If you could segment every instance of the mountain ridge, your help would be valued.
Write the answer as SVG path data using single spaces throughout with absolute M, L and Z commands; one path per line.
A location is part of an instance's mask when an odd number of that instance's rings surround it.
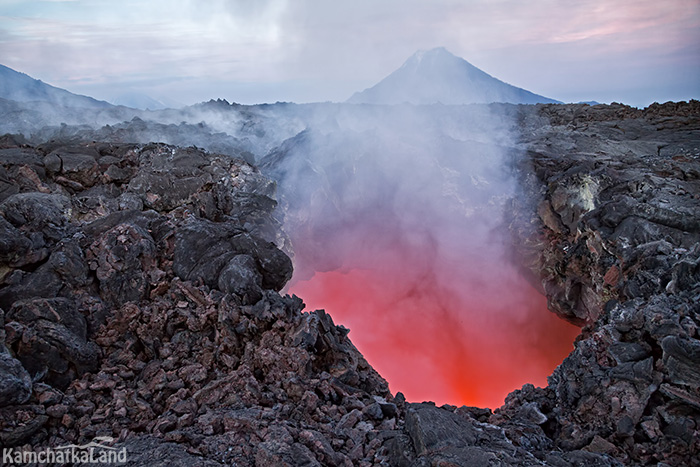
M 12 100 L 18 102 L 34 102 L 39 101 L 46 102 L 65 107 L 89 108 L 102 109 L 113 107 L 113 105 L 105 101 L 101 101 L 88 96 L 73 93 L 64 89 L 53 86 L 42 81 L 3 65 L 0 65 L 0 97 L 8 100 Z
M 420 50 L 407 59 L 400 67 L 375 85 L 362 91 L 354 93 L 346 102 L 357 104 L 399 104 L 403 103 L 420 104 L 430 104 L 441 103 L 445 105 L 503 103 L 521 104 L 556 103 L 561 102 L 531 92 L 504 82 L 481 70 L 462 58 L 455 56 L 442 46 L 429 50 Z

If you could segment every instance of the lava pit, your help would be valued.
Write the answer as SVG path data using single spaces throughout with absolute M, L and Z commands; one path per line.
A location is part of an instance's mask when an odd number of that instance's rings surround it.
M 547 310 L 545 298 L 522 277 L 515 265 L 506 258 L 488 258 L 473 252 L 460 252 L 453 258 L 433 251 L 427 254 L 397 243 L 393 247 L 374 251 L 369 255 L 361 255 L 361 267 L 354 267 L 358 258 L 345 258 L 351 267 L 315 273 L 311 278 L 295 281 L 289 291 L 303 298 L 309 309 L 326 309 L 335 321 L 351 329 L 350 337 L 365 357 L 388 381 L 393 392 L 401 391 L 409 401 L 431 400 L 440 403 L 496 408 L 502 404 L 506 395 L 526 383 L 545 387 L 547 377 L 573 348 L 573 342 L 580 330 Z

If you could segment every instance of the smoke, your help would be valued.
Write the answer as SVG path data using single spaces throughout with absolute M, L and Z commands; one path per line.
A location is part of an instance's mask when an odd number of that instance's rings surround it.
M 508 393 L 528 382 L 544 386 L 548 374 L 569 353 L 578 330 L 547 311 L 545 299 L 522 276 L 508 253 L 510 242 L 504 217 L 504 203 L 515 194 L 515 180 L 509 165 L 517 154 L 510 106 L 362 106 L 344 105 L 324 109 L 323 115 L 312 119 L 309 128 L 285 142 L 262 161 L 262 167 L 279 182 L 285 228 L 292 240 L 295 268 L 290 292 L 301 296 L 310 308 L 325 308 L 340 323 L 350 328 L 353 341 L 376 369 L 388 380 L 393 391 L 402 391 L 409 399 L 497 407 Z

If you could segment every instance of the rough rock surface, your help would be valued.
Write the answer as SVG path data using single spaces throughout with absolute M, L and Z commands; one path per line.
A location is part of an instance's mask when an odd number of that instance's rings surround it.
M 55 141 L 33 148 L 11 137 L 4 137 L 0 151 L 4 183 L 0 203 L 0 300 L 3 322 L 0 351 L 0 445 L 19 449 L 87 443 L 99 436 L 113 438 L 130 452 L 129 464 L 194 465 L 369 465 L 378 460 L 385 437 L 399 427 L 400 412 L 383 379 L 371 368 L 347 338 L 347 332 L 322 311 L 304 313 L 301 299 L 277 294 L 292 275 L 291 260 L 275 246 L 286 241 L 270 214 L 275 205 L 275 185 L 243 160 L 160 144 L 142 146 L 93 143 L 65 146 Z
M 607 454 L 629 465 L 700 465 L 700 336 L 697 331 L 700 319 L 700 102 L 654 105 L 642 111 L 624 106 L 543 106 L 523 118 L 524 141 L 529 152 L 522 168 L 524 196 L 513 201 L 513 227 L 520 255 L 540 281 L 549 300 L 550 309 L 566 319 L 585 325 L 572 353 L 554 372 L 546 389 L 527 387 L 512 393 L 490 421 L 504 427 L 510 439 L 536 453 L 555 448 L 567 451 L 577 449 Z M 531 421 L 523 420 L 524 411 L 535 413 Z
M 554 372 L 546 389 L 525 385 L 496 410 L 406 403 L 401 394 L 390 395 L 387 385 L 349 341 L 346 331 L 322 311 L 304 312 L 301 299 L 278 294 L 291 275 L 291 261 L 281 252 L 287 241 L 273 217 L 274 184 L 243 160 L 160 144 L 142 145 L 50 142 L 32 148 L 21 137 L 0 137 L 0 406 L 0 446 L 19 449 L 87 443 L 99 436 L 111 437 L 129 452 L 129 465 L 328 465 L 449 466 L 516 465 L 699 465 L 700 449 L 700 190 L 700 103 L 654 105 L 643 111 L 623 106 L 554 105 L 509 107 L 519 119 L 522 155 L 515 162 L 522 179 L 522 194 L 512 201 L 511 223 L 515 249 L 525 267 L 547 295 L 553 312 L 584 327 L 573 352 Z

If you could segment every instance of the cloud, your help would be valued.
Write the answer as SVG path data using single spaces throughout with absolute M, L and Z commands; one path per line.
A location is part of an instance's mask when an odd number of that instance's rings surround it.
M 583 65 L 615 64 L 621 77 L 627 64 L 644 63 L 644 70 L 651 72 L 663 62 L 669 86 L 683 73 L 686 62 L 700 63 L 694 44 L 700 43 L 700 4 L 695 0 L 623 0 L 612 2 L 605 0 L 540 0 L 536 2 L 501 0 L 370 1 L 332 2 L 317 0 L 212 0 L 205 2 L 190 0 L 124 0 L 120 2 L 9 0 L 0 2 L 0 51 L 4 64 L 59 85 L 127 83 L 147 79 L 163 79 L 176 76 L 193 84 L 188 92 L 193 95 L 212 81 L 227 81 L 239 87 L 257 82 L 270 91 L 275 83 L 286 89 L 305 87 L 291 84 L 305 82 L 318 91 L 315 99 L 308 91 L 291 94 L 312 96 L 307 100 L 344 100 L 355 91 L 372 85 L 395 69 L 416 50 L 444 46 L 488 72 L 511 83 L 557 98 L 549 89 L 560 92 L 563 84 L 587 87 L 588 83 L 575 82 L 577 70 L 569 67 L 575 58 Z M 590 83 L 602 85 L 616 73 L 607 73 Z M 537 70 L 546 70 L 546 76 L 537 77 Z M 671 64 L 661 51 L 674 57 Z

